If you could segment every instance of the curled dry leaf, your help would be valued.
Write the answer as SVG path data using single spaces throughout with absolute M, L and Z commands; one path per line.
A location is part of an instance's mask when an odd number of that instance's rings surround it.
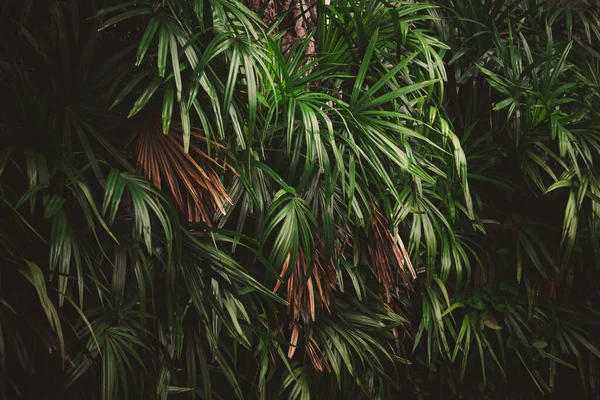
M 293 325 L 292 330 L 290 342 L 290 347 L 288 351 L 288 358 L 292 358 L 297 348 L 297 346 L 299 335 L 301 329 L 301 325 L 297 322 Z

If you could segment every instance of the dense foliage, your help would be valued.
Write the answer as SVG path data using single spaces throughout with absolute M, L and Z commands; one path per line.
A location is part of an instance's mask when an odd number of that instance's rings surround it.
M 183 398 L 250 399 L 537 398 L 554 395 L 598 396 L 600 341 L 600 31 L 598 7 L 587 2 L 532 0 L 451 0 L 387 2 L 381 0 L 294 2 L 315 21 L 303 39 L 285 40 L 289 17 L 265 22 L 239 0 L 140 0 L 123 3 L 95 0 L 5 1 L 1 10 L 0 107 L 0 398 L 121 399 Z

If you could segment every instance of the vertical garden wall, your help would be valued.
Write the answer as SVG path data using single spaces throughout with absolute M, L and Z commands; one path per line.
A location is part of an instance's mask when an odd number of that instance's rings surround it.
M 123 3 L 112 1 L 3 1 L 0 14 L 0 399 L 55 399 L 474 399 L 597 398 L 600 349 L 600 43 L 599 8 L 590 2 L 533 0 L 337 1 L 140 0 Z

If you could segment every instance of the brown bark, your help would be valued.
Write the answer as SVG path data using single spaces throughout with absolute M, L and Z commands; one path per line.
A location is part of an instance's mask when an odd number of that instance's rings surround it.
M 289 47 L 289 45 L 297 40 L 301 40 L 305 38 L 310 31 L 314 28 L 317 21 L 316 12 L 316 0 L 246 0 L 247 6 L 261 17 L 266 23 L 273 23 L 278 16 L 288 13 L 278 28 L 281 31 L 286 31 L 281 40 L 282 48 L 285 52 Z M 313 54 L 315 50 L 314 42 L 312 39 L 306 50 L 306 54 Z

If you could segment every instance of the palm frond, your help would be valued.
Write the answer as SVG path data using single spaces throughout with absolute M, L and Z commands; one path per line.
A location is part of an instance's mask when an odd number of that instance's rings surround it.
M 190 145 L 190 152 L 185 152 L 181 141 L 180 126 L 173 124 L 167 133 L 163 134 L 159 121 L 155 121 L 142 129 L 139 134 L 136 148 L 139 171 L 160 189 L 168 190 L 174 200 L 179 211 L 186 217 L 189 222 L 203 222 L 211 226 L 214 214 L 218 210 L 224 213 L 224 203 L 232 201 L 221 181 L 220 177 L 208 162 L 220 168 L 225 168 L 195 145 Z M 193 132 L 194 137 L 203 137 L 197 132 Z M 202 158 L 196 160 L 194 156 Z

